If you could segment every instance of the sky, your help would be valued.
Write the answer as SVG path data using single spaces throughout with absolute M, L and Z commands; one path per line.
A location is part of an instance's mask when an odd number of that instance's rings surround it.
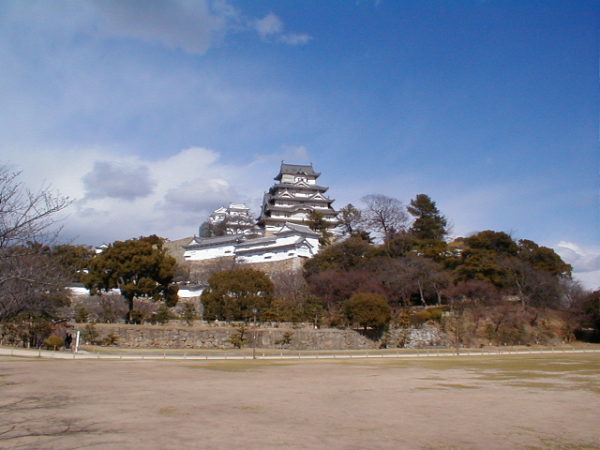
M 373 193 L 396 197 L 406 204 L 420 192 L 429 195 L 450 221 L 454 237 L 489 229 L 509 232 L 516 239 L 525 238 L 558 250 L 587 288 L 600 288 L 600 190 L 598 140 L 600 1 L 471 0 L 424 1 L 161 0 L 45 0 L 3 0 L 0 9 L 0 163 L 20 172 L 22 181 L 33 190 L 50 187 L 73 201 L 61 219 L 64 241 L 94 245 L 150 234 L 176 239 L 194 235 L 213 209 L 231 202 L 245 202 L 258 214 L 263 193 L 273 184 L 281 162 L 315 165 L 337 209 Z

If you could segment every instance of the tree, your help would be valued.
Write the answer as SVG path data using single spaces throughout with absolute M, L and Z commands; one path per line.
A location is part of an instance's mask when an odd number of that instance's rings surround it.
M 474 249 L 464 249 L 461 255 L 460 261 L 453 271 L 458 281 L 477 280 L 490 282 L 501 289 L 507 287 L 511 284 L 510 275 L 510 269 L 505 265 L 503 259 L 498 254 L 491 250 L 476 248 Z
M 20 172 L 12 172 L 5 166 L 0 166 L 0 248 L 22 245 L 35 241 L 40 242 L 49 242 L 55 235 L 54 226 L 56 222 L 56 214 L 65 209 L 70 203 L 69 199 L 53 192 L 47 185 L 37 192 L 29 191 L 18 179 Z
M 331 224 L 326 220 L 324 214 L 319 211 L 315 210 L 311 210 L 308 216 L 308 224 L 309 228 L 316 232 L 320 233 L 319 243 L 323 246 L 327 246 L 331 244 L 332 234 L 329 230 L 331 228 Z
M 339 306 L 356 292 L 363 292 L 383 294 L 385 291 L 379 280 L 375 277 L 372 271 L 361 269 L 355 269 L 347 271 L 329 270 L 313 274 L 308 278 L 308 282 L 314 294 L 323 299 L 325 305 L 330 319 L 333 319 L 340 309 Z
M 344 241 L 334 244 L 322 250 L 312 258 L 305 263 L 304 268 L 306 276 L 321 271 L 335 269 L 348 270 L 360 267 L 364 265 L 366 261 L 376 254 L 376 248 L 367 241 L 358 236 L 354 236 Z
M 472 249 L 483 250 L 487 250 L 499 254 L 507 256 L 516 256 L 519 250 L 517 245 L 510 235 L 504 232 L 500 232 L 489 230 L 484 230 L 486 231 L 479 232 L 468 237 L 465 240 L 466 245 Z
M 547 247 L 540 246 L 531 240 L 522 239 L 518 241 L 518 257 L 528 262 L 534 269 L 546 272 L 554 276 L 558 276 L 570 278 L 572 269 L 571 265 L 565 263 L 562 259 L 554 250 Z
M 94 250 L 89 247 L 82 245 L 57 245 L 52 248 L 51 252 L 52 256 L 57 262 L 67 273 L 72 281 L 81 281 L 92 259 L 95 255 Z
M 578 332 L 584 339 L 593 342 L 600 342 L 600 290 L 595 291 L 590 293 L 582 299 L 580 306 L 581 310 L 581 321 L 582 329 Z
M 20 172 L 14 172 L 5 166 L 0 166 L 0 322 L 6 325 L 17 324 L 14 328 L 19 334 L 17 341 L 31 345 L 41 344 L 44 338 L 48 336 L 52 322 L 58 315 L 61 307 L 69 303 L 63 288 L 68 280 L 60 266 L 50 256 L 48 246 L 56 236 L 58 232 L 55 227 L 57 215 L 69 205 L 69 199 L 54 192 L 46 185 L 36 192 L 30 190 L 19 181 Z
M 152 236 L 114 242 L 102 253 L 93 258 L 90 265 L 89 272 L 84 278 L 84 283 L 92 294 L 117 288 L 128 302 L 128 310 L 126 321 L 130 322 L 132 317 L 133 301 L 135 297 L 145 297 L 157 301 L 164 301 L 169 306 L 174 306 L 177 302 L 177 294 L 178 288 L 173 282 L 176 263 L 175 259 L 168 255 L 163 247 L 163 239 L 154 235 Z
M 229 270 L 213 273 L 208 281 L 208 286 L 203 292 L 201 297 L 204 307 L 204 317 L 208 320 L 240 320 L 247 321 L 254 317 L 254 310 L 257 309 L 257 317 L 262 319 L 269 308 L 273 299 L 273 284 L 264 272 L 248 268 Z
M 361 232 L 362 218 L 362 212 L 350 203 L 339 210 L 338 218 L 342 229 L 342 233 L 347 236 L 353 236 L 356 234 Z
M 391 308 L 387 300 L 381 295 L 370 293 L 356 293 L 345 302 L 345 311 L 349 321 L 361 325 L 366 331 L 367 327 L 378 328 L 382 328 L 389 323 L 391 316 Z
M 183 309 L 181 315 L 182 319 L 186 322 L 187 326 L 192 326 L 194 321 L 197 317 L 195 305 L 189 302 L 185 302 L 183 306 Z
M 413 300 L 425 305 L 433 303 L 440 304 L 442 300 L 442 293 L 452 280 L 451 276 L 440 265 L 429 259 L 423 257 L 411 255 L 403 258 L 382 258 L 373 262 L 374 268 L 374 275 L 385 288 L 388 299 L 406 306 L 410 305 Z
M 400 200 L 379 194 L 373 194 L 365 196 L 361 199 L 366 206 L 362 213 L 365 225 L 369 229 L 383 237 L 384 243 L 388 243 L 398 233 L 405 230 L 408 219 L 404 206 Z
M 411 231 L 417 239 L 439 240 L 443 240 L 447 233 L 447 220 L 438 210 L 435 203 L 430 197 L 425 194 L 419 194 L 412 200 L 407 208 L 408 212 L 415 218 L 411 228 Z

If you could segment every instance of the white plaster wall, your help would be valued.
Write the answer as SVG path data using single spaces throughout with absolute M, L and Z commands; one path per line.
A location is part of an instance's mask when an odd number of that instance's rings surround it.
M 228 245 L 220 246 L 208 247 L 197 249 L 186 250 L 184 253 L 184 258 L 189 261 L 200 261 L 215 258 L 227 256 L 234 256 L 235 246 L 231 244 L 226 244 Z
M 197 297 L 201 296 L 202 292 L 203 292 L 204 288 L 189 288 L 181 287 L 178 291 L 178 297 L 181 298 L 188 298 Z
M 294 249 L 286 249 L 284 250 L 278 249 L 266 252 L 258 250 L 256 253 L 246 253 L 238 257 L 238 261 L 244 263 L 253 263 L 273 261 L 280 261 L 295 257 L 297 255 L 297 251 Z M 292 253 L 292 256 L 287 254 Z

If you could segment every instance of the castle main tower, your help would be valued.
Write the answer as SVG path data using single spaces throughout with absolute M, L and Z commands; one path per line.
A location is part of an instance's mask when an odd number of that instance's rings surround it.
M 261 214 L 258 223 L 264 227 L 267 233 L 277 231 L 287 222 L 302 225 L 308 225 L 311 211 L 317 211 L 323 214 L 324 218 L 334 226 L 337 222 L 337 213 L 332 206 L 333 200 L 324 194 L 329 188 L 316 184 L 320 173 L 314 171 L 312 165 L 295 165 L 282 162 L 279 174 L 273 179 L 279 183 L 275 183 L 264 195 Z

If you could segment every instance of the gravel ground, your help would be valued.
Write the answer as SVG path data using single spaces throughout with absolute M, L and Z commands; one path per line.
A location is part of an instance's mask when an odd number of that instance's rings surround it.
M 490 358 L 443 358 L 413 360 L 277 361 L 131 361 L 39 360 L 4 357 L 0 359 L 0 448 L 72 449 L 79 448 L 208 448 L 215 449 L 244 448 L 439 449 L 600 448 L 600 354 L 579 355 L 537 355 Z

